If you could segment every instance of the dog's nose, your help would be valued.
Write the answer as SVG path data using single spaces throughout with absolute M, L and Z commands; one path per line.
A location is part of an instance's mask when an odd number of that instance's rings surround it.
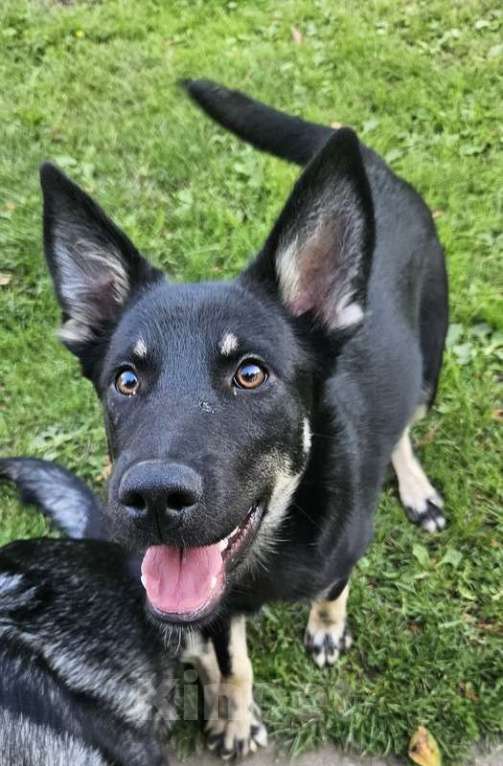
M 190 510 L 200 502 L 202 497 L 202 480 L 199 474 L 187 465 L 153 460 L 136 463 L 128 469 L 122 478 L 119 487 L 119 500 L 122 505 L 126 506 L 135 514 L 140 515 L 150 512 L 160 514 L 173 515 Z

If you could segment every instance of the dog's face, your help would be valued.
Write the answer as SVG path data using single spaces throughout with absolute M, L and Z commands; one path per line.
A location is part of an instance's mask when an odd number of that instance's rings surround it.
M 238 284 L 171 285 L 164 281 L 149 289 L 119 321 L 103 360 L 98 386 L 103 402 L 114 469 L 109 486 L 109 512 L 116 537 L 141 553 L 150 548 L 141 570 L 151 605 L 160 613 L 183 619 L 201 618 L 237 576 L 242 566 L 267 553 L 287 502 L 295 488 L 308 457 L 309 363 L 286 319 L 273 301 L 261 300 Z
M 320 375 L 319 344 L 326 355 L 332 353 L 334 338 L 357 326 L 363 315 L 373 236 L 372 204 L 356 138 L 350 131 L 340 131 L 303 173 L 264 247 L 252 265 L 234 282 L 190 285 L 170 284 L 156 268 L 152 267 L 88 196 L 52 166 L 43 166 L 45 252 L 63 312 L 61 339 L 80 359 L 84 374 L 92 380 L 103 404 L 113 469 L 109 487 L 108 513 L 114 536 L 143 557 L 142 578 L 152 612 L 164 621 L 199 622 L 213 617 L 229 589 L 244 579 L 261 558 L 267 557 L 281 535 L 280 527 L 290 505 L 309 458 L 314 379 Z

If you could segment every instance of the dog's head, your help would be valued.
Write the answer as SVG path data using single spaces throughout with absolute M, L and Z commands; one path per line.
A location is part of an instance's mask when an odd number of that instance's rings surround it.
M 303 172 L 260 254 L 236 280 L 222 283 L 172 284 L 140 255 L 136 248 L 87 195 L 50 164 L 42 166 L 45 252 L 63 314 L 61 340 L 80 360 L 84 374 L 93 381 L 103 406 L 113 469 L 109 486 L 108 513 L 115 536 L 143 557 L 142 577 L 152 611 L 165 621 L 199 622 L 215 613 L 225 593 L 243 578 L 281 535 L 280 528 L 307 463 L 310 451 L 313 387 L 320 372 L 320 356 L 333 353 L 334 341 L 358 326 L 363 316 L 373 240 L 373 218 L 371 197 L 355 134 L 341 129 Z

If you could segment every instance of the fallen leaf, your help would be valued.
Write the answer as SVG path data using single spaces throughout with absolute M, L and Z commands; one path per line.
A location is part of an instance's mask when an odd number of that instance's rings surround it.
M 98 478 L 102 481 L 107 481 L 110 476 L 112 469 L 112 464 L 109 457 L 108 456 L 105 458 L 103 470 L 101 472 Z
M 295 44 L 300 45 L 303 43 L 303 36 L 301 32 L 297 27 L 294 26 L 291 28 L 292 38 Z
M 435 439 L 436 436 L 439 429 L 439 425 L 435 424 L 426 431 L 420 438 L 416 440 L 416 444 L 418 447 L 422 447 L 432 443 Z
M 499 422 L 503 422 L 503 408 L 498 408 L 492 411 L 492 418 L 497 421 Z
M 423 726 L 420 725 L 410 740 L 408 754 L 412 761 L 420 766 L 441 766 L 441 756 L 439 748 L 434 738 L 428 730 Z
M 0 286 L 5 286 L 9 284 L 11 282 L 12 278 L 12 274 L 4 273 L 0 273 Z
M 463 696 L 473 702 L 478 702 L 480 698 L 474 690 L 471 682 L 465 682 L 461 681 L 459 685 L 460 691 Z
M 503 636 L 503 628 L 501 625 L 490 622 L 484 621 L 480 621 L 475 624 L 477 628 L 482 631 L 488 632 L 497 636 Z
M 330 127 L 335 130 L 337 130 L 343 127 L 343 124 L 339 122 L 332 122 L 331 124 L 330 122 Z
M 432 214 L 434 220 L 438 220 L 439 218 L 443 217 L 444 213 L 444 211 L 440 209 L 435 209 Z

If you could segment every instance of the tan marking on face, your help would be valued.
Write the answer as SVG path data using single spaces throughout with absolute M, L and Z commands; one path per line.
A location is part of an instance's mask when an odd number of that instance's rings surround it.
M 222 338 L 219 347 L 221 354 L 225 356 L 229 356 L 233 353 L 237 351 L 239 345 L 238 338 L 234 334 L 230 332 L 226 332 Z
M 147 354 L 147 349 L 146 344 L 143 338 L 139 337 L 134 347 L 133 351 L 134 355 L 140 358 L 145 358 Z

